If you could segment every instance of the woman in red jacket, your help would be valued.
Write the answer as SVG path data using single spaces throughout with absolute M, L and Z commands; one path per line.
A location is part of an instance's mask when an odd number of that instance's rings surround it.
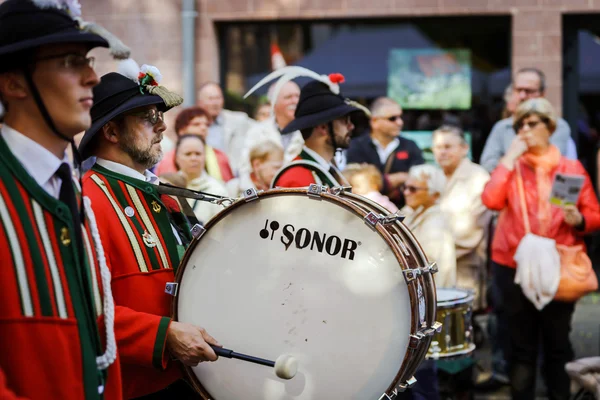
M 518 285 L 514 283 L 516 264 L 513 258 L 519 243 L 526 233 L 517 184 L 517 167 L 522 177 L 527 211 L 532 234 L 552 238 L 559 244 L 570 245 L 583 244 L 583 235 L 600 229 L 600 208 L 589 177 L 580 162 L 562 157 L 557 147 L 550 144 L 549 139 L 556 127 L 556 116 L 550 103 L 542 97 L 526 101 L 519 106 L 514 115 L 514 128 L 518 134 L 507 152 L 491 175 L 482 195 L 483 204 L 491 209 L 501 211 L 492 245 L 492 264 L 494 280 L 502 300 L 503 316 L 499 322 L 508 324 L 507 358 L 509 363 L 509 374 L 513 399 L 534 399 L 537 354 L 541 337 L 543 356 L 543 373 L 550 399 L 570 399 L 570 381 L 564 369 L 566 363 L 573 359 L 573 352 L 569 339 L 574 303 L 552 301 L 539 311 L 525 296 Z M 549 201 L 553 180 L 556 173 L 584 176 L 584 183 L 576 205 L 561 207 L 552 205 Z

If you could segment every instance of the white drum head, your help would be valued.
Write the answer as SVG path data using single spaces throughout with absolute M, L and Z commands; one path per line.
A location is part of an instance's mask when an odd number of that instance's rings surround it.
M 277 377 L 271 368 L 233 359 L 220 358 L 217 362 L 200 364 L 192 370 L 204 388 L 214 400 L 346 399 L 378 399 L 396 379 L 406 353 L 411 326 L 411 305 L 407 286 L 400 266 L 390 246 L 379 234 L 368 227 L 358 215 L 331 201 L 310 199 L 306 194 L 268 195 L 234 209 L 220 218 L 188 252 L 185 269 L 181 275 L 177 303 L 177 320 L 202 326 L 225 347 L 238 352 L 273 360 L 283 354 L 289 354 L 298 360 L 298 374 L 288 382 Z

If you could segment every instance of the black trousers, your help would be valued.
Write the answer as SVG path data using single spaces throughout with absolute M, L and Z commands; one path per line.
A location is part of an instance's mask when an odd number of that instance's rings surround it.
M 199 394 L 195 392 L 192 388 L 188 383 L 181 379 L 158 392 L 153 393 L 145 396 L 139 397 L 133 400 L 169 400 L 173 399 L 182 400 L 200 400 L 201 398 Z
M 565 370 L 565 364 L 573 359 L 574 355 L 569 336 L 575 304 L 552 301 L 541 310 L 537 310 L 533 304 L 524 296 L 520 287 L 514 283 L 515 269 L 493 263 L 494 278 L 502 294 L 503 310 L 506 318 L 502 318 L 508 325 L 507 359 L 509 366 L 509 376 L 513 400 L 529 400 L 535 398 L 535 393 L 538 353 L 538 349 L 542 349 L 542 375 L 546 383 L 549 400 L 568 400 L 570 396 L 570 380 Z

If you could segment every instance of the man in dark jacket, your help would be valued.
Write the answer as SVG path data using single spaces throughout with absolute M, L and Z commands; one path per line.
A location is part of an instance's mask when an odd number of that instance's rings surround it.
M 385 97 L 375 99 L 371 107 L 371 131 L 369 135 L 364 135 L 352 141 L 347 152 L 347 163 L 367 163 L 377 166 L 383 176 L 383 186 L 382 193 L 387 195 L 400 209 L 404 204 L 404 199 L 400 188 L 407 179 L 407 173 L 411 166 L 425 163 L 421 152 L 416 143 L 408 139 L 399 137 L 403 124 L 401 107 L 392 99 Z

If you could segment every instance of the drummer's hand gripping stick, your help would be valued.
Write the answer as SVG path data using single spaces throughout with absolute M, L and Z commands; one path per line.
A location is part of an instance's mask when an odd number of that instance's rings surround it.
M 235 352 L 232 350 L 211 345 L 212 348 L 218 356 L 228 358 L 233 358 L 241 360 L 274 368 L 275 374 L 282 379 L 291 379 L 296 375 L 298 366 L 297 360 L 293 357 L 289 355 L 281 355 L 274 361 L 264 359 L 256 357 Z

